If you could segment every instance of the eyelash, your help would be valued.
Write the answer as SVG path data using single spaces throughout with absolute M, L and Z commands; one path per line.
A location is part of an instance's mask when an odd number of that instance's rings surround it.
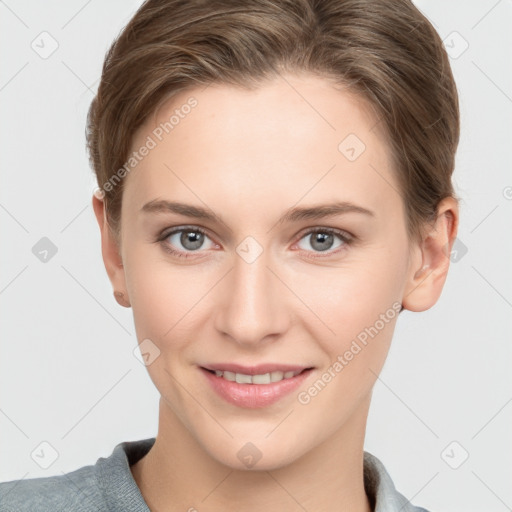
M 344 231 L 327 227 L 316 227 L 310 229 L 302 234 L 299 241 L 311 234 L 325 233 L 334 235 L 339 237 L 343 243 L 343 245 L 333 251 L 326 251 L 326 256 L 313 256 L 306 254 L 306 258 L 315 259 L 329 257 L 334 255 L 340 252 L 353 243 L 355 237 Z M 164 250 L 173 256 L 180 258 L 195 258 L 191 254 L 199 251 L 189 251 L 189 254 L 173 249 L 166 241 L 171 235 L 185 231 L 201 233 L 207 237 L 210 238 L 205 230 L 196 226 L 183 226 L 167 231 L 164 230 L 157 238 L 156 242 L 159 242 Z M 306 251 L 307 253 L 311 251 Z

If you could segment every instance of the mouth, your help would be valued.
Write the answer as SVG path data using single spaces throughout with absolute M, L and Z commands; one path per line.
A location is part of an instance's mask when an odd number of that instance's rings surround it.
M 258 385 L 276 383 L 284 380 L 291 379 L 301 374 L 306 371 L 314 369 L 311 367 L 293 371 L 294 370 L 289 370 L 285 371 L 279 370 L 263 373 L 252 374 L 248 373 L 236 372 L 225 370 L 213 370 L 203 367 L 202 368 L 211 374 L 231 382 L 235 382 L 239 384 L 260 384 Z
M 314 367 L 268 364 L 248 367 L 227 363 L 217 365 L 199 366 L 200 370 L 206 378 L 214 392 L 227 402 L 238 407 L 247 408 L 261 408 L 274 404 L 297 389 L 313 372 Z

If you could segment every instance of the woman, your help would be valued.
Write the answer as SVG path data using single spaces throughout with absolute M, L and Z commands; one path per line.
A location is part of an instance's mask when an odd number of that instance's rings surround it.
M 118 303 L 132 309 L 143 361 L 161 396 L 157 438 L 118 444 L 110 457 L 65 475 L 0 484 L 1 510 L 280 510 L 421 511 L 396 490 L 382 463 L 362 447 L 373 386 L 385 361 L 400 311 L 426 311 L 438 301 L 448 272 L 450 251 L 458 228 L 458 206 L 451 182 L 459 133 L 458 92 L 439 36 L 423 15 L 407 0 L 256 0 L 252 1 L 148 0 L 140 8 L 107 53 L 99 89 L 89 111 L 87 142 L 99 189 L 91 199 L 101 232 L 103 260 Z

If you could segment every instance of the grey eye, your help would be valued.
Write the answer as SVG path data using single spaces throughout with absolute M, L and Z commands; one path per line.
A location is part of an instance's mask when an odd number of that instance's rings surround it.
M 209 238 L 203 233 L 195 229 L 188 228 L 175 231 L 168 236 L 169 243 L 175 247 L 179 250 L 181 250 L 181 247 L 187 251 L 195 251 L 203 246 L 205 239 Z
M 309 239 L 310 246 L 317 252 L 322 252 L 331 249 L 339 247 L 344 242 L 339 235 L 326 231 L 318 230 L 317 231 L 311 232 L 305 235 L 301 240 Z M 333 245 L 336 238 L 341 242 L 337 245 Z M 302 247 L 300 249 L 309 250 L 308 248 Z

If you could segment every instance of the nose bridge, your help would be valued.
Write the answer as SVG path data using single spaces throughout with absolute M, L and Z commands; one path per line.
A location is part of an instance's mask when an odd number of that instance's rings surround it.
M 234 258 L 234 267 L 225 279 L 224 288 L 226 299 L 222 302 L 222 310 L 217 312 L 217 328 L 228 335 L 241 344 L 256 344 L 270 335 L 279 334 L 284 329 L 286 320 L 286 313 L 280 301 L 283 292 L 280 288 L 279 281 L 270 269 L 272 265 L 269 251 L 265 251 L 255 240 L 249 237 L 237 247 L 237 253 Z

